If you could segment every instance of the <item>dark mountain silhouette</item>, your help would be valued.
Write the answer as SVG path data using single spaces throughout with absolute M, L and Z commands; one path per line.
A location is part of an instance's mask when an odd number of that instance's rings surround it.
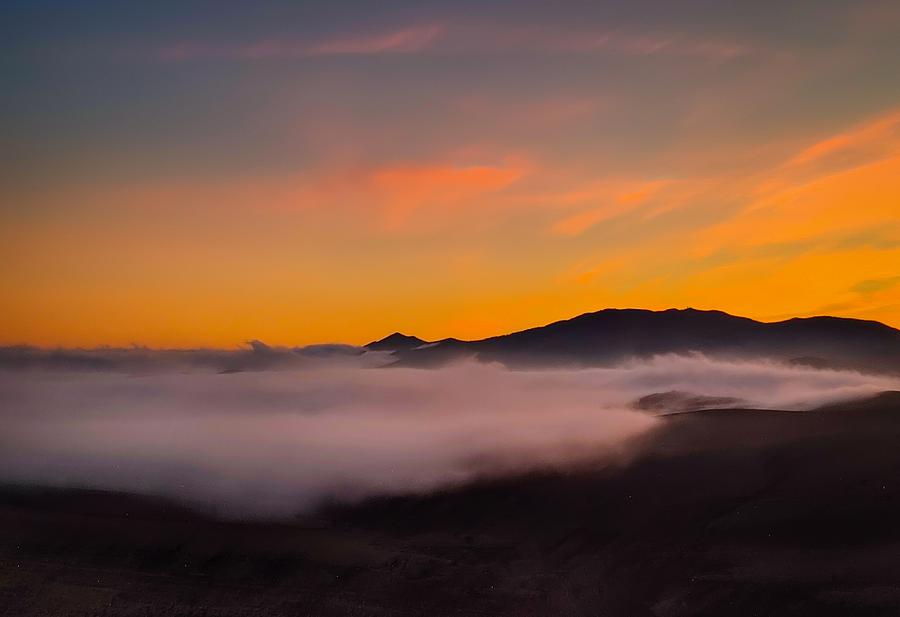
M 777 322 L 762 322 L 717 311 L 706 311 L 689 308 L 658 311 L 638 309 L 607 309 L 515 333 L 472 341 L 449 339 L 427 345 L 411 336 L 380 347 L 374 347 L 401 335 L 393 335 L 368 347 L 393 350 L 400 366 L 436 366 L 461 357 L 474 357 L 483 361 L 495 361 L 516 367 L 539 366 L 601 366 L 629 358 L 644 358 L 659 354 L 697 352 L 716 357 L 745 358 L 770 358 L 818 368 L 847 368 L 893 372 L 900 371 L 900 331 L 875 321 L 830 317 L 795 318 Z M 397 345 L 411 337 L 419 344 Z
M 720 397 L 701 395 L 675 390 L 671 391 L 655 393 L 643 396 L 634 402 L 634 407 L 640 410 L 661 413 L 677 413 L 716 408 L 734 408 L 745 402 L 740 399 L 732 397 Z
M 413 349 L 427 343 L 427 342 L 414 336 L 409 336 L 396 332 L 384 338 L 367 344 L 365 348 L 375 351 L 400 351 Z

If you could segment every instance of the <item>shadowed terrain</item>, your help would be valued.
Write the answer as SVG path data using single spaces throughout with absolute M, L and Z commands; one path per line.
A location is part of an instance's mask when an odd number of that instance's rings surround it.
M 368 345 L 368 349 L 394 352 L 398 364 L 410 366 L 437 366 L 460 357 L 476 357 L 483 361 L 498 361 L 510 366 L 601 366 L 632 358 L 644 358 L 662 354 L 699 352 L 711 357 L 736 358 L 767 358 L 816 368 L 855 369 L 878 372 L 900 373 L 900 331 L 879 322 L 826 316 L 799 318 L 767 323 L 716 311 L 703 311 L 689 308 L 654 311 L 639 309 L 606 309 L 522 331 L 475 341 L 449 339 L 428 343 L 397 333 Z
M 888 392 L 873 399 L 800 412 L 731 409 L 674 413 L 636 444 L 630 461 L 609 466 L 600 462 L 564 472 L 547 472 L 481 483 L 425 496 L 371 499 L 353 506 L 330 505 L 311 517 L 288 522 L 229 522 L 212 519 L 162 500 L 113 493 L 5 487 L 0 503 L 0 602 L 5 615 L 566 615 L 679 616 L 684 615 L 889 616 L 900 609 L 900 448 L 900 393 Z

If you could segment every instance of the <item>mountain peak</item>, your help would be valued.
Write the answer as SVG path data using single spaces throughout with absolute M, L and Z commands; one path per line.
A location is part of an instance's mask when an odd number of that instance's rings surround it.
M 376 351 L 396 351 L 412 349 L 428 343 L 426 341 L 414 336 L 405 335 L 399 332 L 394 332 L 388 336 L 379 340 L 368 343 L 365 348 Z

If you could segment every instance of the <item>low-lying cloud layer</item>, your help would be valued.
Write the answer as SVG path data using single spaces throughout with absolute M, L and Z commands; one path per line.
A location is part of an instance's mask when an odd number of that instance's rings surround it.
M 836 371 L 820 371 L 761 362 L 747 363 L 714 361 L 700 356 L 665 356 L 610 368 L 558 371 L 510 371 L 498 366 L 468 363 L 437 370 L 361 368 L 375 359 L 350 353 L 342 363 L 329 359 L 279 371 L 267 370 L 224 374 L 172 364 L 178 370 L 136 374 L 108 371 L 0 371 L 0 481 L 103 488 L 165 495 L 211 508 L 225 515 L 283 516 L 313 507 L 327 499 L 352 499 L 371 495 L 420 492 L 466 482 L 482 476 L 600 458 L 613 461 L 628 452 L 627 441 L 655 426 L 661 419 L 632 407 L 639 396 L 672 390 L 739 399 L 760 407 L 804 409 L 839 399 L 863 396 L 899 387 L 896 379 Z M 156 367 L 169 365 L 158 357 Z
M 279 370 L 320 368 L 330 365 L 369 367 L 383 365 L 391 361 L 389 354 L 373 352 L 361 347 L 343 344 L 321 344 L 298 347 L 272 347 L 256 339 L 237 349 L 173 349 L 163 350 L 140 347 L 121 348 L 105 347 L 86 349 L 49 349 L 24 345 L 0 347 L 0 370 L 97 371 L 144 373 L 208 370 L 223 372 L 235 372 L 247 370 Z

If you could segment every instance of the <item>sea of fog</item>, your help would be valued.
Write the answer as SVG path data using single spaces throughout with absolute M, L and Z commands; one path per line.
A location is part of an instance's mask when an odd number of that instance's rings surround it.
M 0 482 L 118 490 L 167 496 L 229 516 L 286 516 L 312 508 L 326 500 L 354 500 L 369 496 L 420 492 L 465 483 L 481 477 L 594 460 L 625 463 L 629 441 L 656 426 L 661 418 L 634 408 L 633 401 L 647 394 L 674 390 L 719 397 L 733 397 L 753 406 L 782 409 L 802 409 L 900 387 L 897 379 L 845 371 L 816 370 L 764 362 L 724 362 L 700 356 L 662 356 L 612 367 L 577 370 L 511 371 L 500 366 L 468 362 L 434 370 L 372 367 L 378 359 L 350 353 L 304 356 L 301 364 L 276 363 L 241 372 L 219 372 L 194 364 L 157 357 L 148 371 L 35 367 L 25 370 L 7 367 L 0 370 Z

